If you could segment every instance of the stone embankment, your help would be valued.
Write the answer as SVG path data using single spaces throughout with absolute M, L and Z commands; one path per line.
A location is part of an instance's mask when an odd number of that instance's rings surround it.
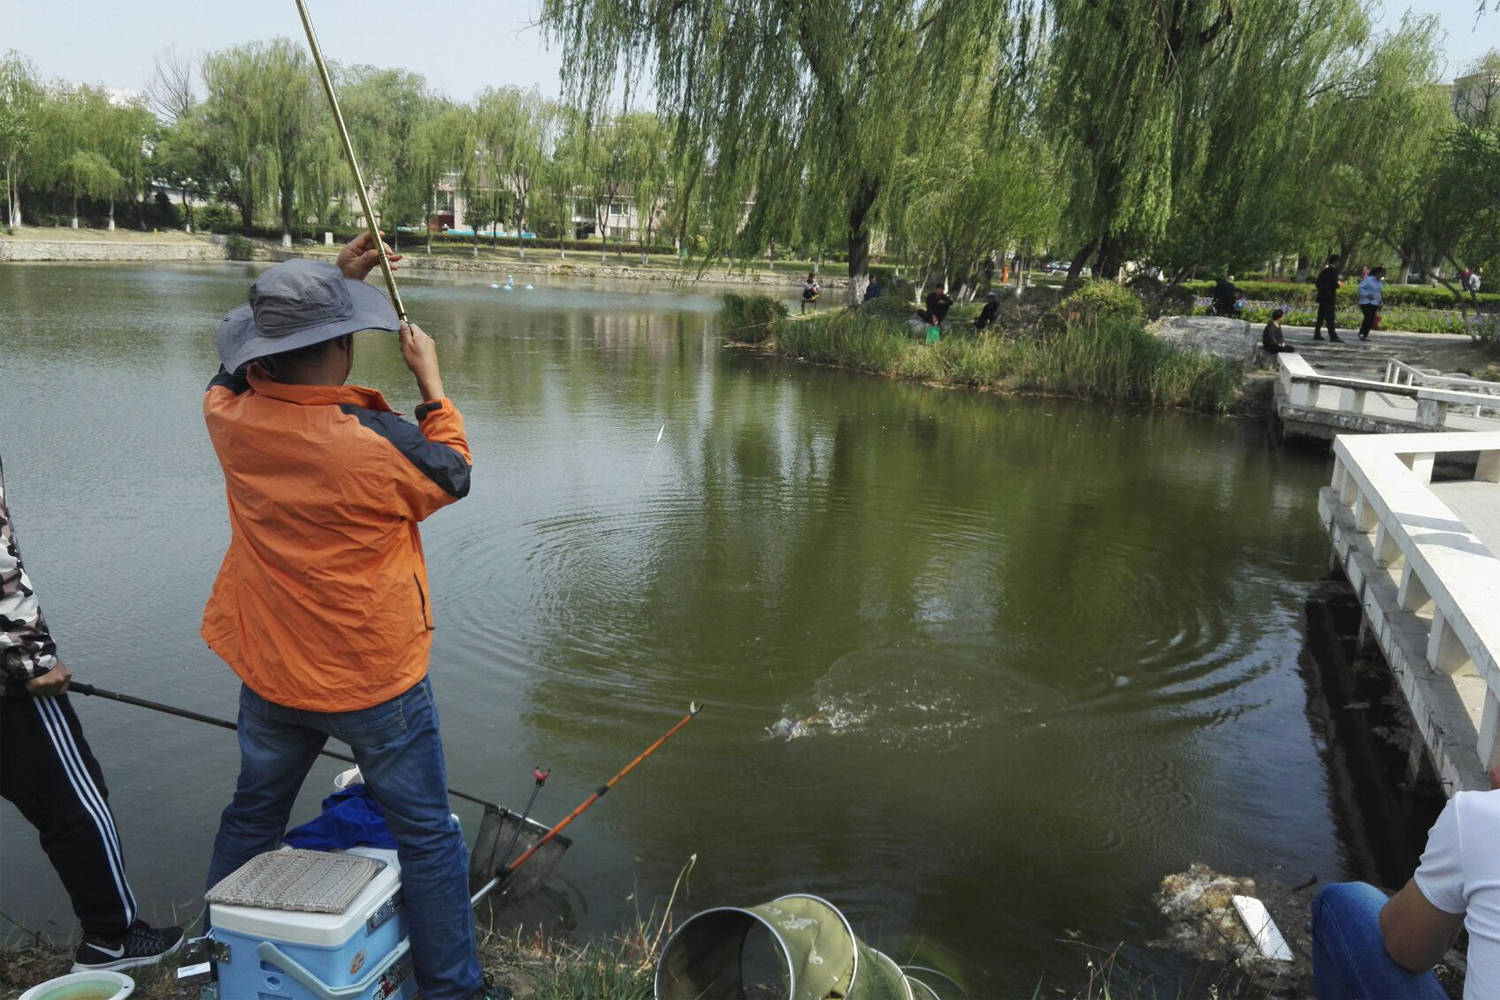
M 218 236 L 184 237 L 161 239 L 122 240 L 118 239 L 55 239 L 28 237 L 0 237 L 0 261 L 198 261 L 227 259 L 227 238 Z
M 562 258 L 542 247 L 535 258 L 524 259 L 483 255 L 477 258 L 448 254 L 429 256 L 420 249 L 403 248 L 401 268 L 415 272 L 533 275 L 559 279 L 576 279 L 696 285 L 750 286 L 774 293 L 777 288 L 790 294 L 801 287 L 801 273 L 713 268 L 700 272 L 693 263 L 683 267 L 630 263 L 625 257 L 601 261 L 585 252 Z M 0 238 L 0 261 L 209 261 L 229 259 L 229 237 L 213 235 L 192 236 L 179 233 L 137 233 L 118 231 L 112 233 L 26 228 Z M 257 261 L 279 261 L 294 257 L 333 259 L 337 248 L 307 245 L 285 248 L 271 241 L 251 240 L 250 258 Z M 848 285 L 848 278 L 820 275 L 825 297 L 841 299 Z
M 603 262 L 584 253 L 564 258 L 517 259 L 485 257 L 428 256 L 420 249 L 403 249 L 402 269 L 455 273 L 538 275 L 555 278 L 575 278 L 632 282 L 662 282 L 674 284 L 714 284 L 790 290 L 800 289 L 803 275 L 794 273 L 716 268 L 699 272 L 693 264 L 682 267 L 634 264 L 619 259 Z M 292 257 L 332 257 L 335 251 L 322 247 L 296 247 L 287 249 L 277 246 L 258 247 L 256 259 L 283 260 Z M 836 291 L 841 298 L 848 285 L 848 278 L 819 275 L 819 281 L 826 298 Z

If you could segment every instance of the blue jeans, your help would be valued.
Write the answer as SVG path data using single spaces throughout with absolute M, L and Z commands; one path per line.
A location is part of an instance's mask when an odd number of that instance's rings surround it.
M 365 782 L 379 803 L 398 846 L 402 887 L 417 984 L 426 1000 L 464 1000 L 479 993 L 483 978 L 476 956 L 474 921 L 468 894 L 467 859 L 462 835 L 450 815 L 438 718 L 427 678 L 404 693 L 379 705 L 357 711 L 325 713 L 288 708 L 269 702 L 242 685 L 238 721 L 241 767 L 234 798 L 222 815 L 207 882 L 210 887 L 254 856 L 279 847 L 298 791 L 327 738 L 332 736 L 350 745 Z
M 1387 952 L 1377 918 L 1388 897 L 1378 889 L 1365 883 L 1332 883 L 1321 890 L 1311 903 L 1314 992 L 1319 1000 L 1447 1000 L 1447 994 L 1431 971 L 1413 974 L 1400 967 Z

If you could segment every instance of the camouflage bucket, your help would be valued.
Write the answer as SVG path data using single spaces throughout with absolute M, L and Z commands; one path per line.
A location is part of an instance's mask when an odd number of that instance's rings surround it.
M 722 907 L 703 911 L 688 919 L 667 942 L 656 969 L 655 994 L 658 1000 L 691 1000 L 754 996 L 783 996 L 788 1000 L 823 1000 L 832 996 L 854 1000 L 917 1000 L 910 983 L 893 960 L 858 939 L 843 914 L 828 901 L 808 894 L 792 894 L 749 908 Z

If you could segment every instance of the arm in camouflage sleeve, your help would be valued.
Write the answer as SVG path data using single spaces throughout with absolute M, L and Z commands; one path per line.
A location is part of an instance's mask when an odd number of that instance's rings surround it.
M 21 682 L 43 675 L 57 665 L 55 646 L 22 563 L 13 533 L 4 493 L 3 468 L 0 468 L 0 664 L 6 674 Z

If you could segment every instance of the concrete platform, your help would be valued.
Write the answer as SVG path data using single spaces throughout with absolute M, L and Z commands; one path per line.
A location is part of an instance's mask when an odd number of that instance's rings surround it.
M 1377 642 L 1403 693 L 1445 791 L 1488 788 L 1486 770 L 1500 761 L 1500 556 L 1500 431 L 1340 436 L 1334 441 L 1335 466 L 1331 486 L 1319 492 L 1318 508 L 1339 564 L 1358 596 L 1369 635 Z M 1473 480 L 1433 484 L 1430 479 L 1437 460 L 1444 455 L 1478 455 Z

